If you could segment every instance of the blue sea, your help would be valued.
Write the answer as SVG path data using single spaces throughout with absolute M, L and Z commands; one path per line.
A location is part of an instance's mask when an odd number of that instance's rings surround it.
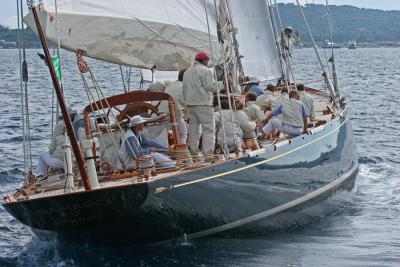
M 335 50 L 340 89 L 352 110 L 352 122 L 359 155 L 360 166 L 352 201 L 342 203 L 335 212 L 297 228 L 278 233 L 246 238 L 205 238 L 184 243 L 153 247 L 108 247 L 85 244 L 61 243 L 51 238 L 42 240 L 35 236 L 28 227 L 21 224 L 0 207 L 0 266 L 400 266 L 400 107 L 400 67 L 400 48 L 360 48 L 356 50 L 341 49 Z M 18 62 L 18 50 L 0 50 L 0 196 L 12 192 L 24 182 L 22 140 L 20 86 Z M 36 164 L 35 155 L 47 149 L 51 132 L 51 110 L 53 91 L 47 68 L 37 55 L 40 50 L 26 50 L 29 69 L 29 98 L 30 126 L 33 160 L 32 165 Z M 82 81 L 72 53 L 62 52 L 64 90 L 67 102 L 75 109 L 80 109 L 86 104 Z M 320 72 L 312 49 L 294 50 L 295 81 L 322 88 Z M 98 81 L 108 95 L 124 92 L 119 67 L 99 61 L 89 60 Z M 138 86 L 139 72 L 133 72 L 134 86 Z M 330 57 L 320 50 L 323 59 Z

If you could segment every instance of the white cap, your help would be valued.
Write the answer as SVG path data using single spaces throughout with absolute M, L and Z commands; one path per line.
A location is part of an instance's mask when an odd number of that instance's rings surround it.
M 293 32 L 293 28 L 290 26 L 286 26 L 284 30 L 284 31 L 291 30 L 289 31 Z
M 142 117 L 140 115 L 136 115 L 132 117 L 129 124 L 128 123 L 128 127 L 133 127 L 143 123 L 147 121 Z

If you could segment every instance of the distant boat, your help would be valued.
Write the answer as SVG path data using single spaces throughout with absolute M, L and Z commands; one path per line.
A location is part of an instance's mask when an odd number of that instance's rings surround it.
M 342 48 L 341 45 L 336 44 L 333 42 L 331 42 L 328 40 L 327 39 L 321 47 L 325 49 L 328 48 L 328 49 L 333 48 L 335 49 Z
M 300 44 L 295 44 L 294 47 L 296 49 L 303 49 L 304 45 L 303 43 L 298 43 Z
M 357 47 L 356 41 L 349 41 L 348 46 L 349 49 L 356 49 Z

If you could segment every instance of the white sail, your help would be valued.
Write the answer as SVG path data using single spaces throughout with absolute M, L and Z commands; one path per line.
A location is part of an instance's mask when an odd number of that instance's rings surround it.
M 218 42 L 216 36 L 216 19 L 214 5 L 212 0 L 136 0 L 132 1 L 126 0 L 57 0 L 58 18 L 60 22 L 60 39 L 61 47 L 73 51 L 79 49 L 83 50 L 91 57 L 118 64 L 150 69 L 155 66 L 159 70 L 177 70 L 189 67 L 196 52 L 203 50 L 210 51 L 210 42 L 208 30 L 208 25 L 210 28 L 213 52 L 218 53 Z M 43 5 L 43 10 L 39 12 L 41 23 L 47 39 L 53 43 L 57 43 L 57 29 L 56 25 L 54 0 L 44 0 Z M 25 18 L 26 23 L 36 32 L 36 28 L 33 19 L 32 14 L 28 14 Z
M 280 78 L 282 75 L 279 58 L 270 18 L 268 6 L 265 0 L 254 0 L 250 1 L 236 0 L 228 0 L 227 2 L 230 10 L 230 14 L 232 18 L 234 27 L 238 29 L 238 32 L 236 36 L 239 44 L 239 53 L 243 56 L 242 60 L 243 69 L 245 74 L 251 76 L 257 76 L 258 78 L 267 80 Z

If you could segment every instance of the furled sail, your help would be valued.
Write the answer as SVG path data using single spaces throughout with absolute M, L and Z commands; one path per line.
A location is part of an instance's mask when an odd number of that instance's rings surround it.
M 218 41 L 216 35 L 216 14 L 213 0 L 133 0 L 57 0 L 57 7 L 58 19 L 60 23 L 60 46 L 71 51 L 84 50 L 88 56 L 113 63 L 141 68 L 150 69 L 154 67 L 159 70 L 177 70 L 189 67 L 196 52 L 203 50 L 210 51 L 210 40 L 208 30 L 210 26 L 212 49 L 214 53 L 218 53 Z M 56 11 L 53 0 L 43 0 L 43 10 L 39 12 L 41 23 L 47 39 L 53 43 L 57 43 L 57 21 L 55 17 Z M 36 29 L 32 15 L 28 14 L 25 18 L 26 23 L 36 32 Z
M 252 0 L 251 2 L 240 0 L 227 0 L 234 27 L 238 29 L 238 32 L 236 38 L 239 44 L 239 52 L 243 57 L 241 61 L 243 66 L 244 74 L 251 76 L 257 76 L 258 78 L 267 80 L 280 78 L 282 74 L 279 57 L 274 36 L 270 18 L 268 6 L 266 0 Z

